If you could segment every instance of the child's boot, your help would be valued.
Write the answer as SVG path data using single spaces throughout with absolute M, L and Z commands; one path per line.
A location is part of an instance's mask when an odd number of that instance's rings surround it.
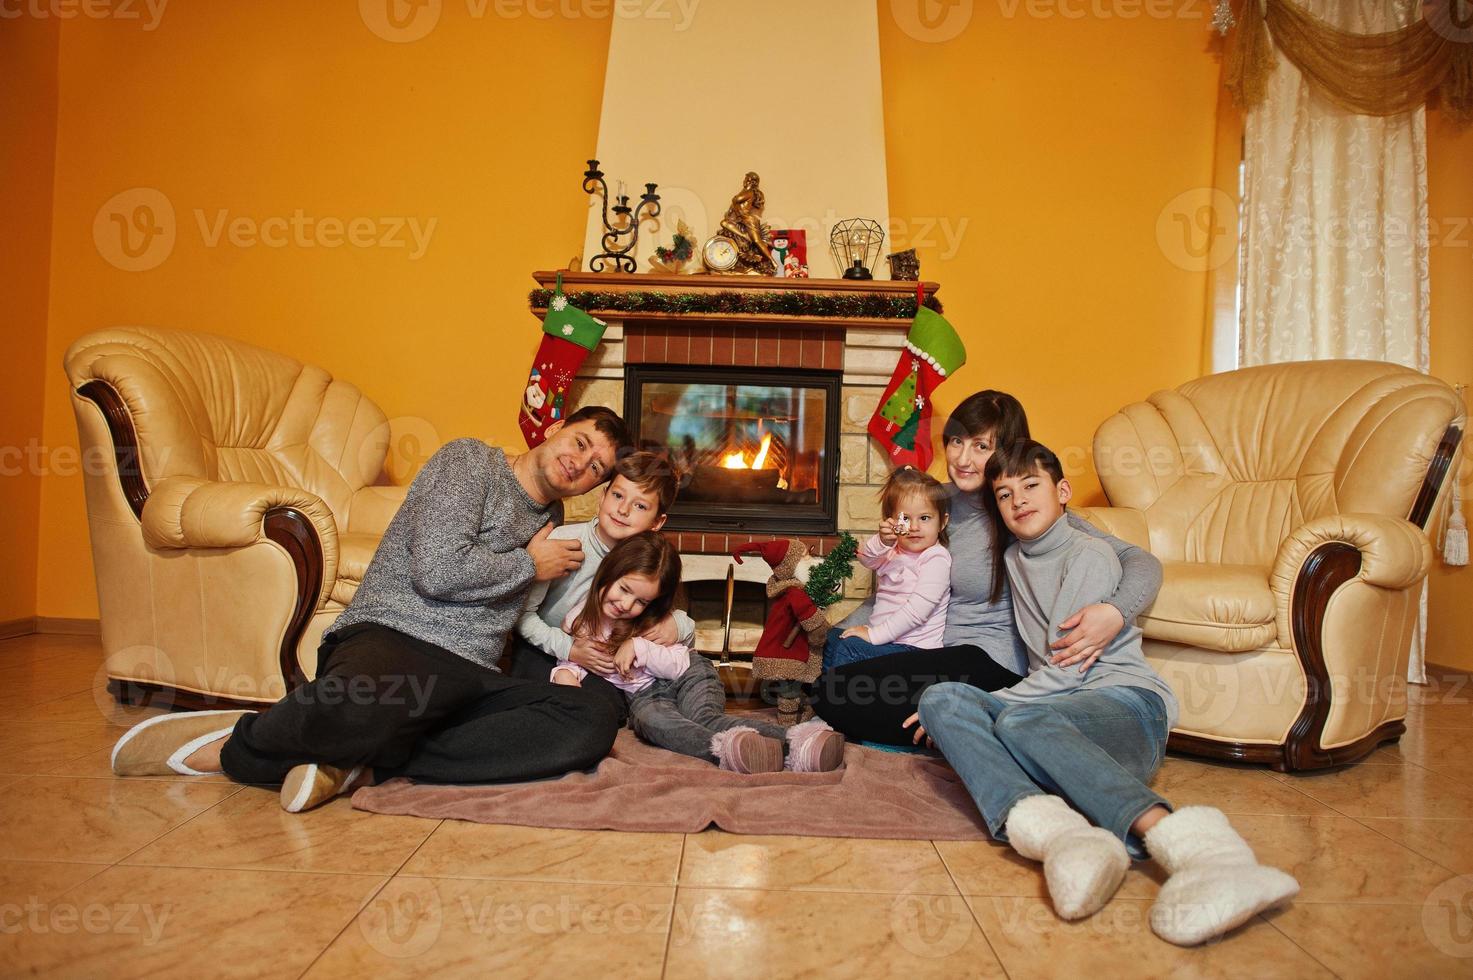
M 716 733 L 711 740 L 711 752 L 717 758 L 720 768 L 737 773 L 748 774 L 777 772 L 783 770 L 783 744 L 777 739 L 764 736 L 752 728 L 743 726 L 727 729 Z
M 1075 920 L 1091 915 L 1104 906 L 1117 890 L 1131 861 L 1122 841 L 1105 829 L 1092 826 L 1060 797 L 1039 794 L 1026 797 L 1015 804 L 1006 819 L 1005 829 L 1012 847 L 1023 857 L 1042 862 L 1049 893 L 1056 912 L 1062 919 Z
M 1148 853 L 1170 874 L 1150 914 L 1152 929 L 1163 939 L 1182 946 L 1194 945 L 1222 935 L 1256 915 L 1291 899 L 1299 890 L 1298 882 L 1285 872 L 1258 864 L 1250 847 L 1230 825 L 1223 812 L 1211 807 L 1189 806 L 1164 817 L 1144 835 Z
M 825 721 L 816 718 L 789 728 L 786 734 L 788 745 L 788 757 L 787 768 L 795 772 L 825 772 L 837 769 L 844 761 L 845 737 L 837 732 Z

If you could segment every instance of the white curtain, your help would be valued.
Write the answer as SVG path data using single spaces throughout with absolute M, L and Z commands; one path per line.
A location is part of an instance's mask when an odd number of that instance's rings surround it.
M 1363 358 L 1390 361 L 1426 372 L 1429 366 L 1426 122 L 1424 109 L 1384 118 L 1348 113 L 1313 93 L 1299 72 L 1280 54 L 1264 101 L 1245 118 L 1243 281 L 1239 349 L 1241 365 L 1328 358 Z M 1420 0 L 1297 0 L 1310 12 L 1340 30 L 1375 34 L 1404 26 L 1420 15 Z M 1424 582 L 1419 629 L 1415 634 L 1407 680 L 1425 682 L 1426 587 Z

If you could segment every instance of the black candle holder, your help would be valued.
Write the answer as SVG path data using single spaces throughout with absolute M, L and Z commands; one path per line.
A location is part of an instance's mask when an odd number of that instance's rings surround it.
M 612 208 L 616 223 L 610 223 L 609 191 L 597 159 L 590 159 L 584 175 L 583 190 L 590 194 L 598 193 L 601 198 L 603 233 L 599 242 L 604 250 L 593 256 L 588 263 L 589 271 L 602 273 L 610 260 L 614 271 L 632 273 L 637 272 L 637 263 L 632 254 L 637 243 L 640 222 L 645 218 L 656 218 L 660 213 L 660 200 L 655 183 L 646 183 L 638 205 L 630 209 L 628 195 L 618 194 Z

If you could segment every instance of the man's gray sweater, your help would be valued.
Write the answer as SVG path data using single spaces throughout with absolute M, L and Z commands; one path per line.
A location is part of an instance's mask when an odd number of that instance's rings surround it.
M 334 632 L 359 623 L 376 623 L 403 632 L 493 670 L 520 612 L 525 594 L 535 579 L 535 565 L 524 547 L 544 525 L 561 517 L 560 501 L 544 506 L 534 501 L 518 482 L 503 451 L 473 438 L 450 442 L 435 453 L 416 477 L 404 502 L 387 529 L 352 603 L 331 627 Z
M 1050 642 L 1062 635 L 1058 625 L 1083 606 L 1101 602 L 1118 587 L 1122 574 L 1120 561 L 1108 543 L 1073 527 L 1064 515 L 1037 539 L 1015 541 L 1004 553 L 1017 629 L 1028 651 L 1028 676 L 1013 687 L 995 693 L 1000 700 L 1021 701 L 1080 690 L 1126 685 L 1152 691 L 1162 698 L 1170 728 L 1178 717 L 1178 703 L 1169 685 L 1149 666 L 1142 653 L 1142 630 L 1130 620 L 1089 669 L 1081 675 L 1078 665 L 1062 668 L 1050 664 Z

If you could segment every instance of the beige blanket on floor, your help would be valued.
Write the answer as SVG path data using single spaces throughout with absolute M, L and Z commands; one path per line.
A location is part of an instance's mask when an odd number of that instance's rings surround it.
M 400 778 L 356 791 L 351 802 L 358 809 L 381 813 L 543 827 L 648 832 L 698 832 L 712 825 L 734 833 L 902 839 L 960 840 L 987 839 L 986 827 L 955 772 L 941 758 L 884 752 L 853 745 L 846 748 L 845 766 L 831 773 L 740 775 L 720 770 L 714 765 L 644 744 L 625 728 L 619 734 L 611 754 L 593 771 L 528 783 L 466 786 L 419 784 Z

